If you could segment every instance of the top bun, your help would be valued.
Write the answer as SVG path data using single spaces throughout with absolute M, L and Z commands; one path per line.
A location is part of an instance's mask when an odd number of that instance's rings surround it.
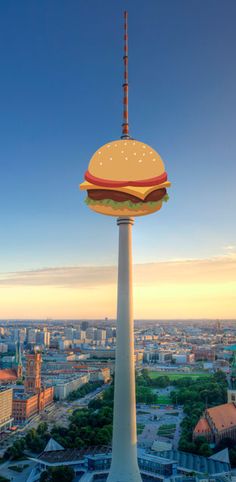
M 148 145 L 133 139 L 125 139 L 121 140 L 113 141 L 104 145 L 95 152 L 90 161 L 88 170 L 91 175 L 97 178 L 116 181 L 142 181 L 162 175 L 165 171 L 164 163 L 158 153 Z

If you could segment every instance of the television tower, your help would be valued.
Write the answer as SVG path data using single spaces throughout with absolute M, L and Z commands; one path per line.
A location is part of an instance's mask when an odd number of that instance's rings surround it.
M 134 218 L 128 217 L 118 217 L 117 222 L 119 230 L 118 276 L 117 305 L 116 357 L 115 368 L 114 406 L 113 423 L 112 458 L 111 466 L 107 482 L 142 482 L 137 460 L 137 438 L 136 415 L 135 375 L 134 346 L 133 309 L 132 255 L 132 227 L 134 223 Z M 124 82 L 123 87 L 124 91 L 123 108 L 122 138 L 129 138 L 128 109 L 128 14 L 124 11 Z
M 134 342 L 133 311 L 132 251 L 132 227 L 134 223 L 134 217 L 151 214 L 161 209 L 163 201 L 167 200 L 166 188 L 170 186 L 164 164 L 160 156 L 151 146 L 130 137 L 128 117 L 128 14 L 124 11 L 124 49 L 123 118 L 121 139 L 109 142 L 98 149 L 92 157 L 85 175 L 85 181 L 79 185 L 81 190 L 86 190 L 88 195 L 85 201 L 90 209 L 101 214 L 116 217 L 119 230 L 118 281 L 116 350 L 113 425 L 112 460 L 107 482 L 142 482 L 137 459 L 137 440 L 136 417 Z

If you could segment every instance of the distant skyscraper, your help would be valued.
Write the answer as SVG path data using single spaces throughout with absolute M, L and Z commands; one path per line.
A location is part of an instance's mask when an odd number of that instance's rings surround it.
M 28 328 L 27 330 L 26 339 L 26 343 L 30 345 L 36 343 L 36 330 L 33 328 Z
M 89 326 L 89 323 L 86 321 L 82 321 L 81 326 L 81 330 L 86 331 Z

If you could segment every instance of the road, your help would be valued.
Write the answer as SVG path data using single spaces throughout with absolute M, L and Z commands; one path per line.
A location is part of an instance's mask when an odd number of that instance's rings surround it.
M 59 401 L 55 402 L 40 413 L 31 418 L 29 422 L 19 428 L 16 432 L 12 432 L 6 433 L 0 442 L 0 457 L 4 453 L 6 449 L 14 443 L 18 439 L 24 436 L 28 430 L 33 428 L 37 428 L 40 422 L 45 422 L 48 424 L 49 430 L 57 423 L 61 425 L 68 426 L 69 422 L 69 418 L 72 412 L 77 408 L 86 408 L 91 400 L 101 397 L 102 393 L 109 387 L 109 383 L 98 388 L 94 391 L 89 393 L 84 397 L 77 400 L 71 402 L 67 401 Z

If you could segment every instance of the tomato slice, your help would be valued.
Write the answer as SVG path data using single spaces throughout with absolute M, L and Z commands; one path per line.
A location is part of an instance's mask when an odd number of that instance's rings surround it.
M 86 171 L 85 175 L 85 179 L 89 182 L 93 184 L 98 185 L 102 187 L 116 187 L 135 186 L 139 187 L 152 186 L 158 185 L 166 181 L 167 181 L 167 173 L 165 172 L 159 176 L 152 178 L 150 178 L 145 180 L 129 181 L 130 180 L 124 181 L 115 181 L 98 178 L 89 173 L 89 171 Z

